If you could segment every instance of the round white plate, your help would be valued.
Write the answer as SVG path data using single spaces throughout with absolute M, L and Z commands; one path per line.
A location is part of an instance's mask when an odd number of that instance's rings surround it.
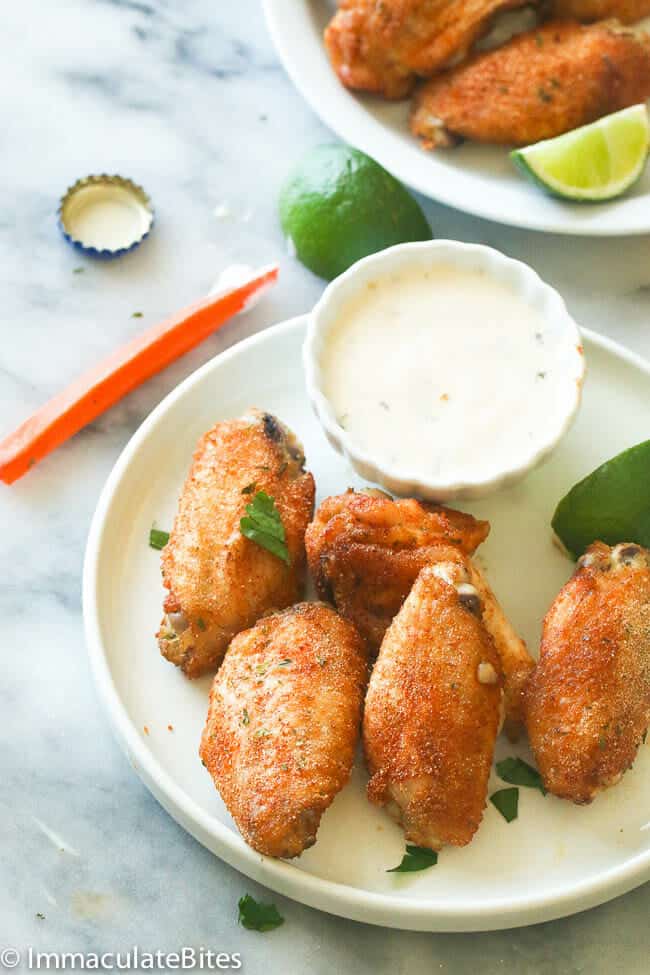
M 410 100 L 392 103 L 376 98 L 352 94 L 341 85 L 332 70 L 322 40 L 323 30 L 335 6 L 327 0 L 263 0 L 267 23 L 277 51 L 290 78 L 312 108 L 341 138 L 372 156 L 400 180 L 429 197 L 459 209 L 496 222 L 547 232 L 587 235 L 630 235 L 650 232 L 650 172 L 648 168 L 636 186 L 619 200 L 600 204 L 572 204 L 547 196 L 517 173 L 504 148 L 466 144 L 449 151 L 425 152 L 408 129 Z
M 191 682 L 159 655 L 154 635 L 160 619 L 163 594 L 158 553 L 147 546 L 151 522 L 168 529 L 197 438 L 217 421 L 240 414 L 253 404 L 278 414 L 302 438 L 320 499 L 360 482 L 328 444 L 308 404 L 301 370 L 301 348 L 306 322 L 301 317 L 262 332 L 212 360 L 173 391 L 147 419 L 124 450 L 103 490 L 90 532 L 84 572 L 84 610 L 88 648 L 99 693 L 120 742 L 141 778 L 172 816 L 209 849 L 247 875 L 306 904 L 358 920 L 389 926 L 435 931 L 497 929 L 555 918 L 597 904 L 650 878 L 650 831 L 642 828 L 650 818 L 650 748 L 642 749 L 633 770 L 589 807 L 580 807 L 522 788 L 518 821 L 508 825 L 490 804 L 474 842 L 464 849 L 444 849 L 435 868 L 412 876 L 385 873 L 401 859 L 404 843 L 400 829 L 365 799 L 363 762 L 359 759 L 352 780 L 324 816 L 316 845 L 298 860 L 289 863 L 263 857 L 244 845 L 199 759 L 197 749 L 207 706 L 209 679 Z M 583 408 L 573 429 L 549 462 L 513 488 L 465 507 L 492 522 L 492 533 L 480 551 L 490 579 L 511 618 L 535 651 L 543 614 L 573 568 L 551 543 L 549 523 L 556 502 L 570 485 L 604 459 L 645 437 L 650 406 L 649 365 L 602 338 L 585 332 L 588 368 Z M 530 758 L 524 744 L 514 748 L 505 741 L 498 742 L 498 758 L 513 753 Z M 490 792 L 500 784 L 494 775 Z

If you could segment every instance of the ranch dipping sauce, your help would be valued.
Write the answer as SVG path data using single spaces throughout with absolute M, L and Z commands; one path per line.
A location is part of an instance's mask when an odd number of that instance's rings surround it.
M 361 451 L 390 468 L 450 483 L 487 479 L 526 462 L 538 444 L 553 438 L 567 416 L 567 400 L 575 396 L 576 371 L 567 366 L 567 337 L 511 288 L 483 272 L 442 265 L 408 267 L 370 281 L 341 306 L 324 339 L 320 357 L 322 389 L 342 427 Z

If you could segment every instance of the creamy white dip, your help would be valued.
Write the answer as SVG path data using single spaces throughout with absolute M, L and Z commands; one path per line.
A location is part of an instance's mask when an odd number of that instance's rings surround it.
M 576 380 L 566 375 L 566 337 L 555 333 L 543 317 L 512 289 L 483 273 L 442 266 L 428 270 L 418 267 L 391 274 L 367 285 L 344 305 L 328 332 L 320 359 L 323 391 L 330 402 L 340 423 L 360 449 L 391 468 L 449 481 L 482 479 L 526 459 L 536 443 L 557 429 L 566 413 L 567 384 Z

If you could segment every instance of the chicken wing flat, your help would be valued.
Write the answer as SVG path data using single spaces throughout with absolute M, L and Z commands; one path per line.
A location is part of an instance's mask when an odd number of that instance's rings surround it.
M 507 732 L 514 738 L 523 718 L 523 688 L 534 664 L 525 644 L 510 624 L 482 573 L 465 555 L 471 555 L 489 533 L 489 523 L 455 510 L 410 499 L 394 500 L 380 492 L 363 493 L 349 492 L 329 498 L 319 507 L 306 533 L 306 545 L 310 570 L 320 597 L 331 601 L 343 615 L 354 623 L 368 642 L 371 653 L 377 653 L 387 628 L 398 612 L 424 566 L 442 561 L 454 562 L 469 574 L 468 581 L 479 591 L 483 605 L 484 621 L 497 647 L 506 681 Z
M 547 791 L 579 803 L 589 803 L 599 791 L 616 783 L 632 764 L 650 721 L 650 553 L 636 544 L 620 544 L 612 548 L 598 541 L 580 558 L 577 571 L 561 591 L 545 617 L 540 658 L 527 689 L 527 726 L 531 745 Z
M 559 19 L 573 19 L 583 22 L 593 22 L 610 18 L 615 18 L 621 22 L 627 24 L 635 23 L 650 14 L 650 0 L 553 0 L 551 8 L 553 16 Z
M 556 136 L 650 97 L 650 36 L 623 29 L 614 22 L 585 25 L 569 21 L 552 21 L 535 30 L 518 35 L 502 47 L 476 57 L 426 83 L 416 95 L 410 127 L 428 149 L 453 145 L 463 139 L 486 143 L 523 145 Z
M 325 43 L 333 66 L 341 82 L 347 87 L 376 93 L 390 99 L 403 98 L 410 93 L 418 77 L 429 77 L 443 68 L 464 58 L 474 43 L 490 29 L 493 20 L 499 12 L 524 6 L 527 0 L 341 0 L 338 11 L 325 31 Z
M 275 857 L 295 857 L 314 843 L 322 814 L 349 779 L 360 730 L 362 701 L 367 679 L 366 647 L 354 627 L 322 603 L 304 603 L 265 618 L 233 640 L 212 686 L 208 715 L 199 752 L 243 838 L 257 851 Z
M 488 781 L 502 710 L 502 678 L 498 653 L 482 619 L 482 602 L 457 562 L 424 567 L 406 601 L 387 632 L 370 679 L 364 710 L 363 731 L 364 751 L 371 776 L 368 786 L 369 800 L 384 807 L 403 827 L 408 841 L 437 850 L 448 844 L 462 846 L 469 842 L 479 827 L 485 805 Z
M 188 478 L 185 483 L 170 538 L 162 553 L 163 584 L 170 591 L 164 602 L 164 616 L 157 636 L 161 653 L 191 678 L 216 670 L 232 637 L 271 609 L 281 609 L 300 599 L 305 577 L 304 533 L 313 511 L 315 488 L 312 475 L 304 470 L 304 453 L 292 433 L 270 414 L 254 410 L 242 418 L 219 423 L 199 440 Z M 274 499 L 286 536 L 290 565 L 240 533 L 240 520 L 258 491 L 263 491 Z
M 351 491 L 328 498 L 319 507 L 305 537 L 310 570 L 320 597 L 333 603 L 343 615 L 354 623 L 376 654 L 386 629 L 398 611 L 423 566 L 444 556 L 450 545 L 470 555 L 489 534 L 489 523 L 455 510 L 412 499 L 395 500 L 379 491 L 360 492 Z

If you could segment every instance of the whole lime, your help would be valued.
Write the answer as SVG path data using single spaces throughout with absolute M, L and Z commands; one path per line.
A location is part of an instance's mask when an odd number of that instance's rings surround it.
M 359 259 L 397 243 L 432 239 L 430 227 L 419 205 L 399 181 L 364 153 L 342 144 L 326 144 L 311 150 L 290 175 L 280 194 L 279 206 L 282 228 L 299 260 L 317 275 L 330 280 L 344 271 Z

